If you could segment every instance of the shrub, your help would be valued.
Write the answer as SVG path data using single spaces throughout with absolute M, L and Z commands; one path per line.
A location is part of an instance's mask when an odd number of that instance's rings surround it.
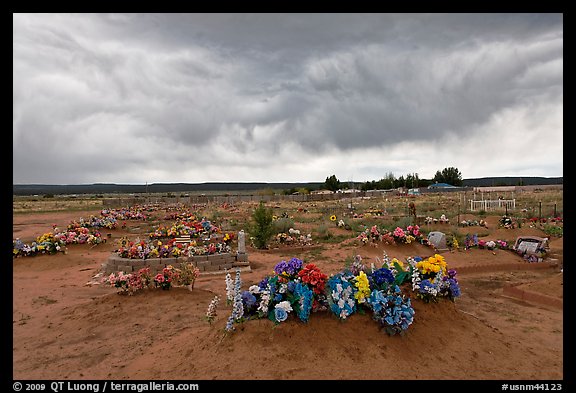
M 259 249 L 263 249 L 267 247 L 269 241 L 274 234 L 273 221 L 273 214 L 272 209 L 265 207 L 263 201 L 260 201 L 259 206 L 253 211 L 252 217 L 253 223 L 250 229 L 250 233 L 255 247 Z
M 273 221 L 273 226 L 275 234 L 276 233 L 288 233 L 290 228 L 295 228 L 294 220 L 290 218 L 283 217 Z

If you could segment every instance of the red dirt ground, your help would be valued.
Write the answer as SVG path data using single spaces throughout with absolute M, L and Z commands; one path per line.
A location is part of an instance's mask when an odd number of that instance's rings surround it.
M 357 314 L 342 322 L 329 313 L 314 313 L 306 325 L 294 318 L 276 326 L 269 320 L 252 320 L 239 325 L 235 332 L 224 334 L 224 328 L 231 309 L 221 300 L 216 320 L 211 326 L 204 319 L 208 305 L 216 294 L 225 299 L 224 275 L 202 275 L 191 291 L 180 287 L 165 291 L 147 290 L 130 297 L 119 295 L 114 288 L 91 283 L 115 247 L 114 240 L 128 233 L 121 230 L 111 230 L 112 238 L 106 243 L 92 247 L 88 245 L 69 245 L 67 254 L 18 258 L 13 260 L 13 379 L 18 380 L 36 379 L 125 380 L 492 380 L 564 380 L 563 310 L 549 305 L 524 301 L 503 294 L 503 288 L 510 285 L 563 300 L 562 238 L 551 238 L 549 258 L 540 263 L 527 263 L 511 251 L 468 250 L 443 253 L 449 267 L 457 270 L 463 295 L 453 303 L 447 300 L 429 304 L 414 299 L 415 320 L 404 336 L 387 336 L 368 315 Z M 430 256 L 433 250 L 420 244 L 397 246 L 355 246 L 352 241 L 303 249 L 260 251 L 248 248 L 251 271 L 242 273 L 243 289 L 269 275 L 277 262 L 294 256 L 313 262 L 328 274 L 340 271 L 346 258 L 358 254 L 367 263 L 376 262 L 384 253 L 402 260 L 408 256 Z M 82 216 L 82 212 L 21 215 L 13 216 L 13 236 L 27 242 L 52 229 L 53 222 L 61 228 Z M 544 235 L 538 228 L 498 229 L 495 216 L 488 230 L 490 239 L 514 239 L 520 235 Z

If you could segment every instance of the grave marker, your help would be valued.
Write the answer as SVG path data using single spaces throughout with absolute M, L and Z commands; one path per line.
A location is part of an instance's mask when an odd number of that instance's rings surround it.
M 440 251 L 447 251 L 448 249 L 446 242 L 446 236 L 443 232 L 435 231 L 434 231 L 429 233 L 428 238 L 428 242 L 436 249 Z

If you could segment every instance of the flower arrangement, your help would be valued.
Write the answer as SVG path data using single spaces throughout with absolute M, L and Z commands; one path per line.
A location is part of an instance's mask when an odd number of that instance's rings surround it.
M 104 217 L 112 217 L 117 220 L 145 220 L 149 217 L 142 211 L 143 207 L 136 205 L 137 206 L 132 206 L 128 208 L 112 209 L 105 209 L 101 210 L 100 215 Z
M 66 252 L 66 242 L 60 238 L 56 236 L 51 232 L 38 236 L 35 241 L 30 244 L 26 244 L 18 238 L 13 240 L 13 257 L 34 256 L 41 254 L 53 255 L 59 252 Z
M 366 229 L 357 236 L 357 239 L 361 241 L 364 244 L 380 242 L 391 245 L 398 244 L 409 244 L 415 241 L 426 244 L 427 242 L 423 233 L 418 225 L 410 225 L 405 229 L 397 227 L 392 231 L 385 229 L 378 228 L 377 224 L 371 227 Z
M 131 295 L 140 290 L 150 288 L 153 284 L 153 279 L 149 267 L 145 267 L 134 273 L 126 273 L 122 271 L 116 273 L 112 273 L 102 279 L 103 283 L 110 285 L 118 289 L 118 293 Z
M 244 319 L 244 294 L 241 290 L 241 286 L 242 282 L 239 269 L 237 269 L 233 287 L 231 293 L 227 292 L 228 300 L 233 299 L 231 300 L 232 306 L 232 311 L 228 319 L 225 329 L 227 331 L 231 331 L 235 330 L 234 323 L 241 323 Z M 226 280 L 227 288 L 232 285 L 231 282 L 231 277 L 229 276 L 229 272 L 227 272 Z
M 444 257 L 438 254 L 425 259 L 419 257 L 407 258 L 407 264 L 384 254 L 384 260 L 378 268 L 373 265 L 369 269 L 364 265 L 360 256 L 356 256 L 350 267 L 328 277 L 312 264 L 304 264 L 302 260 L 295 258 L 277 263 L 272 274 L 244 291 L 240 290 L 239 270 L 235 284 L 227 272 L 226 283 L 228 304 L 232 306 L 232 311 L 225 328 L 226 332 L 234 330 L 236 323 L 255 318 L 267 318 L 277 324 L 287 321 L 292 314 L 302 322 L 308 322 L 311 313 L 322 310 L 328 310 L 341 320 L 345 320 L 355 313 L 363 311 L 371 311 L 372 317 L 389 335 L 404 334 L 414 320 L 415 313 L 409 293 L 411 288 L 415 297 L 425 302 L 436 301 L 441 298 L 454 299 L 461 295 L 455 270 L 448 270 Z
M 212 300 L 209 305 L 205 317 L 209 324 L 212 324 L 217 315 L 217 307 L 219 303 L 220 299 L 218 295 L 216 295 Z
M 78 221 L 74 220 L 70 222 L 67 228 L 70 231 L 74 231 L 82 227 L 86 228 L 90 228 L 94 227 L 97 228 L 116 229 L 118 225 L 118 221 L 115 217 L 109 216 L 102 216 L 98 217 L 92 214 L 87 220 L 81 217 Z
M 512 218 L 508 216 L 502 216 L 499 222 L 499 225 L 504 228 L 509 229 L 513 229 L 515 228 L 515 224 Z
M 509 242 L 499 239 L 495 240 L 486 240 L 478 239 L 477 234 L 471 235 L 467 233 L 464 243 L 464 248 L 465 250 L 476 247 L 480 249 L 486 249 L 490 250 L 499 249 L 506 250 L 510 249 Z
M 129 284 L 131 274 L 126 274 L 122 271 L 116 273 L 112 273 L 106 278 L 106 282 L 119 290 L 119 293 L 126 293 L 130 292 L 132 294 L 131 288 Z
M 131 295 L 143 289 L 159 288 L 167 290 L 175 286 L 185 286 L 189 285 L 191 278 L 196 277 L 199 272 L 192 266 L 183 264 L 182 269 L 176 268 L 171 265 L 165 266 L 162 271 L 153 276 L 151 269 L 147 266 L 139 269 L 137 272 L 127 273 L 121 271 L 116 273 L 112 273 L 102 279 L 102 283 L 118 288 L 118 293 Z
M 440 216 L 440 218 L 435 218 L 428 216 L 425 219 L 425 224 L 429 225 L 434 223 L 434 224 L 438 223 L 445 224 L 449 223 L 449 220 L 444 213 Z
M 182 219 L 178 218 L 176 222 L 171 227 L 159 226 L 153 231 L 148 234 L 150 238 L 166 238 L 184 236 L 189 236 L 192 238 L 209 238 L 214 233 L 221 233 L 221 228 L 215 225 L 213 225 L 211 221 L 204 219 L 199 221 L 194 219 L 192 215 L 192 220 Z
M 229 232 L 225 233 L 221 241 L 227 245 L 231 245 L 229 244 L 234 240 L 235 236 L 235 234 L 233 233 L 227 233 Z
M 167 265 L 169 266 L 164 267 L 162 271 L 154 276 L 154 285 L 164 290 L 169 290 L 172 285 L 172 281 L 179 279 L 179 271 L 171 265 Z
M 459 248 L 459 243 L 457 237 L 454 235 L 448 235 L 450 236 L 446 236 L 446 244 L 449 249 L 454 250 L 454 249 L 458 250 Z
M 479 243 L 478 235 L 476 234 L 471 235 L 467 233 L 464 242 L 464 249 L 466 250 L 474 247 L 478 247 Z
M 357 306 L 355 292 L 356 288 L 352 281 L 355 276 L 350 272 L 342 272 L 336 274 L 329 278 L 327 285 L 329 291 L 327 297 L 328 304 L 331 311 L 342 320 L 347 318 L 357 311 Z
M 412 289 L 416 294 L 416 296 L 426 302 L 437 301 L 441 297 L 446 297 L 453 300 L 460 295 L 460 289 L 456 277 L 456 270 L 449 270 L 443 256 L 436 254 L 424 260 L 418 257 L 416 258 L 408 258 L 408 262 L 410 266 L 411 272 Z
M 368 277 L 365 272 L 361 270 L 358 275 L 354 279 L 354 285 L 356 289 L 354 297 L 359 304 L 365 303 L 366 299 L 370 294 L 371 291 L 369 282 Z
M 200 276 L 200 271 L 198 267 L 196 267 L 193 263 L 189 262 L 182 262 L 180 268 L 179 277 L 182 285 L 188 286 L 191 291 L 194 286 L 196 279 Z
M 395 285 L 391 289 L 386 291 L 376 289 L 372 291 L 368 300 L 368 304 L 372 311 L 372 318 L 378 322 L 386 331 L 390 335 L 403 334 L 413 322 L 414 318 L 415 312 L 411 304 L 411 299 L 403 295 L 399 286 Z
M 307 263 L 297 274 L 298 278 L 305 284 L 307 284 L 312 290 L 314 294 L 319 295 L 323 295 L 328 276 L 322 272 L 316 265 L 312 263 Z
M 166 258 L 202 255 L 210 255 L 220 253 L 226 253 L 231 251 L 231 246 L 223 242 L 217 243 L 209 243 L 205 245 L 196 246 L 196 242 L 191 242 L 186 248 L 180 243 L 176 243 L 175 239 L 171 239 L 165 243 L 159 240 L 152 242 L 146 242 L 143 240 L 130 241 L 126 239 L 123 239 L 119 248 L 115 250 L 116 254 L 122 258 L 135 259 Z
M 242 315 L 245 319 L 256 318 L 267 318 L 276 323 L 284 322 L 292 312 L 302 321 L 306 322 L 311 312 L 318 309 L 318 302 L 321 301 L 327 277 L 313 264 L 303 265 L 303 261 L 297 258 L 291 258 L 290 260 L 277 263 L 273 271 L 273 275 L 265 277 L 258 285 L 252 285 L 246 290 L 241 292 L 242 312 L 238 309 L 232 319 L 234 323 L 238 321 L 238 316 Z M 236 295 L 239 291 L 237 285 L 234 291 Z M 227 289 L 230 285 L 229 280 L 227 280 Z

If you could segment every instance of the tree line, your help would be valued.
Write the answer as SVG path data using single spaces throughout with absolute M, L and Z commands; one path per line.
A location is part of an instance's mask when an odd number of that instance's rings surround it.
M 405 176 L 401 176 L 397 178 L 391 172 L 387 174 L 379 180 L 366 181 L 360 185 L 360 190 L 364 191 L 380 189 L 380 190 L 400 188 L 400 187 L 409 188 L 427 187 L 432 184 L 439 183 L 445 183 L 459 187 L 463 185 L 462 175 L 458 169 L 454 167 L 447 167 L 441 170 L 438 170 L 432 179 L 420 179 L 417 173 L 410 173 Z M 334 174 L 327 177 L 324 183 L 324 188 L 328 190 L 335 191 L 350 188 L 350 184 L 346 182 L 341 182 Z

